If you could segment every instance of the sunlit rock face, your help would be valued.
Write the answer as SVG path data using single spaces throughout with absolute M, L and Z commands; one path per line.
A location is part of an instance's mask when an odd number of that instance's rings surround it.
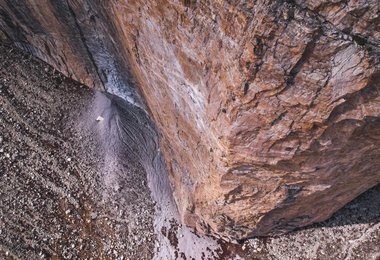
M 139 1 L 116 0 L 112 1 L 68 0 L 20 1 L 0 0 L 1 29 L 8 38 L 71 77 L 87 85 L 106 90 L 142 107 L 146 106 L 161 131 L 161 150 L 165 158 L 178 207 L 184 222 L 202 232 L 233 239 L 282 233 L 326 218 L 354 198 L 380 181 L 380 18 L 378 1 L 300 1 L 213 1 Z

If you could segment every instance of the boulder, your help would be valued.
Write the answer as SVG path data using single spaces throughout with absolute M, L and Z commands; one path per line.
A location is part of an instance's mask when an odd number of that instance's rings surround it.
M 216 235 L 228 239 L 243 239 L 248 237 L 278 234 L 325 219 L 360 194 L 380 182 L 380 16 L 378 0 L 358 1 L 296 0 L 216 1 L 212 0 L 134 1 L 47 0 L 41 1 L 0 0 L 0 28 L 8 39 L 47 62 L 59 70 L 84 84 L 116 94 L 135 104 L 146 108 L 160 129 L 161 137 L 161 150 L 166 161 L 175 198 L 184 223 L 203 233 Z

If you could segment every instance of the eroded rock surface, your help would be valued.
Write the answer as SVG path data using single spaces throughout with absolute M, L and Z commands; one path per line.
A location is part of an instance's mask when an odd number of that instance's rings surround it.
M 377 0 L 363 1 L 350 0 L 346 1 L 238 1 L 85 1 L 14 1 L 0 0 L 1 29 L 7 37 L 77 80 L 120 95 L 143 107 L 133 87 L 136 82 L 149 110 L 161 131 L 161 149 L 165 157 L 178 206 L 185 223 L 201 231 L 235 239 L 279 233 L 325 219 L 348 202 L 380 181 L 380 92 L 380 51 L 379 4 Z

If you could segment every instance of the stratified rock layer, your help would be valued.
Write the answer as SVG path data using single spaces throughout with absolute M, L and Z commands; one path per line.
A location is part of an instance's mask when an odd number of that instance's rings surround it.
M 143 106 L 133 88 L 136 81 L 150 111 L 161 131 L 161 149 L 165 157 L 178 206 L 185 223 L 201 231 L 235 239 L 279 233 L 327 218 L 345 204 L 380 181 L 380 18 L 378 1 L 281 1 L 198 1 L 194 0 L 174 1 L 94 1 L 84 0 L 54 1 L 14 1 L 0 0 L 1 29 L 10 39 L 74 78 L 86 84 L 105 89 Z

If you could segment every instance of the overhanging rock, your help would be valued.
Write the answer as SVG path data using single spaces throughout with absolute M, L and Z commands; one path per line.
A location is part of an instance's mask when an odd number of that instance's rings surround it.
M 184 222 L 200 231 L 233 239 L 276 234 L 325 219 L 348 202 L 380 181 L 380 52 L 379 3 L 373 0 L 358 3 L 354 0 L 334 3 L 322 0 L 294 1 L 124 1 L 56 0 L 34 1 L 14 1 L 0 0 L 0 26 L 5 35 L 20 47 L 26 49 L 64 73 L 85 84 L 114 93 L 142 107 L 141 95 L 161 132 L 161 145 L 174 189 L 174 194 Z

